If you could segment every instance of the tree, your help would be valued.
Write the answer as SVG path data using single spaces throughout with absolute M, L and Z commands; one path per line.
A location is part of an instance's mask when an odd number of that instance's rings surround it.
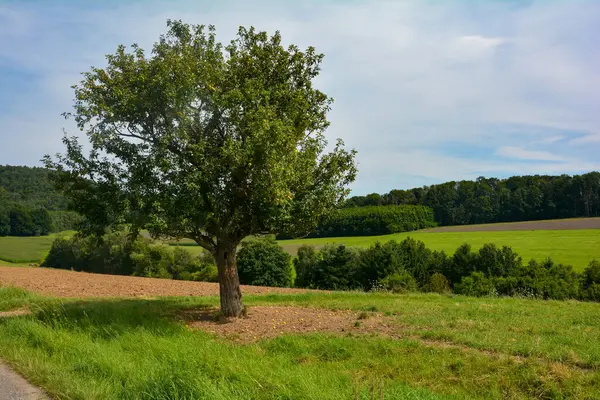
M 307 232 L 348 194 L 347 185 L 355 179 L 354 150 L 345 150 L 342 140 L 327 154 L 324 133 L 329 124 L 326 116 L 333 99 L 313 87 L 313 79 L 318 75 L 323 56 L 310 47 L 303 51 L 295 46 L 283 47 L 279 31 L 269 37 L 267 33 L 241 27 L 235 39 L 225 46 L 216 41 L 215 28 L 168 20 L 168 31 L 155 44 L 150 57 L 135 43 L 130 51 L 120 45 L 114 54 L 107 56 L 108 65 L 105 69 L 92 68 L 75 88 L 74 112 L 64 115 L 73 118 L 90 141 L 91 149 L 87 157 L 76 137 L 64 137 L 66 154 L 45 158 L 46 166 L 57 171 L 55 178 L 58 187 L 68 195 L 75 209 L 85 216 L 84 232 L 102 232 L 105 227 L 127 222 L 135 232 L 144 226 L 156 237 L 190 238 L 213 254 L 219 271 L 221 311 L 227 317 L 241 315 L 242 303 L 236 261 L 236 251 L 243 238 L 250 235 L 283 232 Z

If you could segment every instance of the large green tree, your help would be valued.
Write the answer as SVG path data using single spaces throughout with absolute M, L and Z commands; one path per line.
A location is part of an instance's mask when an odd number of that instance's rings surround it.
M 313 87 L 323 56 L 310 47 L 303 52 L 297 46 L 282 47 L 279 31 L 271 36 L 251 28 L 240 28 L 235 39 L 225 46 L 216 40 L 214 27 L 186 24 L 180 21 L 167 21 L 168 30 L 155 44 L 150 55 L 134 44 L 129 52 L 123 45 L 107 58 L 107 68 L 92 68 L 74 88 L 76 98 L 73 112 L 64 115 L 73 118 L 89 140 L 91 149 L 87 153 L 75 137 L 64 136 L 67 153 L 45 158 L 46 166 L 58 171 L 56 183 L 71 199 L 76 210 L 86 217 L 85 230 L 99 232 L 112 225 L 130 223 L 134 231 L 144 227 L 154 235 L 192 239 L 214 255 L 219 271 L 221 310 L 225 316 L 239 316 L 243 310 L 235 253 L 242 239 L 250 235 L 280 232 L 306 232 L 349 193 L 347 187 L 355 178 L 355 150 L 345 150 L 341 139 L 328 153 L 324 132 L 329 124 L 326 116 L 333 99 Z

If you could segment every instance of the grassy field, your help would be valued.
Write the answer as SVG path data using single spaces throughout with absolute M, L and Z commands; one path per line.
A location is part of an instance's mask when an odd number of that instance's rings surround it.
M 68 236 L 74 233 L 71 231 L 67 231 L 57 234 L 52 234 L 47 236 L 31 237 L 0 237 L 0 261 L 19 264 L 26 263 L 39 263 L 46 255 L 49 250 L 54 239 L 59 235 Z
M 283 240 L 278 243 L 290 254 L 295 255 L 298 247 L 305 244 L 320 247 L 329 243 L 344 244 L 348 246 L 367 247 L 378 241 L 383 242 L 391 240 L 401 241 L 410 236 L 425 243 L 431 250 L 442 250 L 449 254 L 453 254 L 457 247 L 464 243 L 469 243 L 475 251 L 487 243 L 493 243 L 499 246 L 507 245 L 513 248 L 526 262 L 533 258 L 539 260 L 549 257 L 559 262 L 572 265 L 578 271 L 582 271 L 592 259 L 600 259 L 600 229 L 583 229 L 579 230 L 543 230 L 521 231 L 490 231 L 468 232 L 424 232 L 420 231 L 380 236 L 371 236 Z M 182 242 L 190 252 L 199 253 L 202 249 L 189 241 Z
M 308 239 L 279 241 L 280 245 L 290 253 L 294 255 L 298 247 L 304 244 L 322 246 L 327 243 L 343 243 L 349 246 L 367 247 L 378 241 L 383 242 L 391 240 L 401 241 L 409 236 L 422 241 L 430 248 L 434 250 L 442 250 L 451 255 L 462 243 L 470 243 L 474 249 L 479 249 L 484 243 L 493 243 L 499 246 L 505 245 L 510 246 L 526 261 L 532 258 L 540 260 L 549 257 L 559 262 L 573 265 L 575 269 L 579 271 L 583 270 L 592 259 L 600 259 L 600 229 L 587 229 L 585 230 L 553 230 L 519 231 L 455 232 L 413 232 L 382 236 Z
M 34 314 L 0 318 L 0 356 L 36 384 L 40 385 L 56 398 L 115 399 L 370 399 L 370 387 L 374 387 L 377 400 L 380 387 L 386 399 L 480 399 L 561 398 L 584 399 L 600 398 L 600 318 L 600 304 L 527 300 L 510 298 L 472 298 L 423 294 L 403 295 L 345 293 L 259 296 L 245 298 L 247 305 L 281 305 L 374 311 L 389 315 L 397 333 L 393 336 L 346 334 L 289 334 L 248 344 L 240 344 L 188 326 L 176 317 L 184 310 L 214 307 L 219 301 L 213 297 L 68 301 L 37 297 L 17 289 L 0 288 L 0 311 L 27 305 Z

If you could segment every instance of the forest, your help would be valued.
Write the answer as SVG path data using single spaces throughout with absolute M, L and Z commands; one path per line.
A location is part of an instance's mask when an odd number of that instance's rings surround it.
M 49 178 L 49 171 L 43 168 L 20 166 L 7 166 L 0 166 L 0 236 L 38 236 L 65 230 L 74 229 L 80 218 L 76 213 L 67 211 L 67 199 L 56 191 L 53 184 Z
M 525 176 L 515 176 L 505 179 L 479 177 L 474 181 L 463 180 L 405 190 L 394 190 L 382 195 L 375 193 L 364 196 L 354 196 L 345 201 L 344 207 L 355 207 L 389 205 L 423 205 L 433 209 L 436 222 L 441 226 L 506 222 L 600 216 L 600 172 L 591 172 L 581 175 L 571 175 L 549 176 L 545 175 Z

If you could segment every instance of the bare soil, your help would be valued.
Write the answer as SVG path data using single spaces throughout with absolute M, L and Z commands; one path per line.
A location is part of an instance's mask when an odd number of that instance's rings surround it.
M 348 310 L 332 310 L 286 306 L 251 306 L 246 317 L 231 319 L 215 319 L 217 309 L 188 310 L 179 317 L 186 322 L 186 326 L 191 329 L 198 329 L 215 334 L 236 342 L 249 343 L 286 334 L 310 333 L 315 332 L 337 334 L 377 334 L 394 337 L 400 325 L 390 318 L 379 313 L 359 312 Z
M 0 267 L 0 285 L 14 286 L 45 295 L 60 297 L 148 297 L 171 296 L 212 296 L 219 295 L 219 287 L 217 283 L 183 281 L 138 277 L 97 274 L 45 268 L 15 267 Z M 248 286 L 242 285 L 242 294 L 305 293 L 309 290 L 300 289 Z
M 569 230 L 592 229 L 600 229 L 600 217 L 595 218 L 579 218 L 554 220 L 532 221 L 475 225 L 449 226 L 422 230 L 421 232 L 467 232 L 490 231 L 511 231 L 534 230 Z

